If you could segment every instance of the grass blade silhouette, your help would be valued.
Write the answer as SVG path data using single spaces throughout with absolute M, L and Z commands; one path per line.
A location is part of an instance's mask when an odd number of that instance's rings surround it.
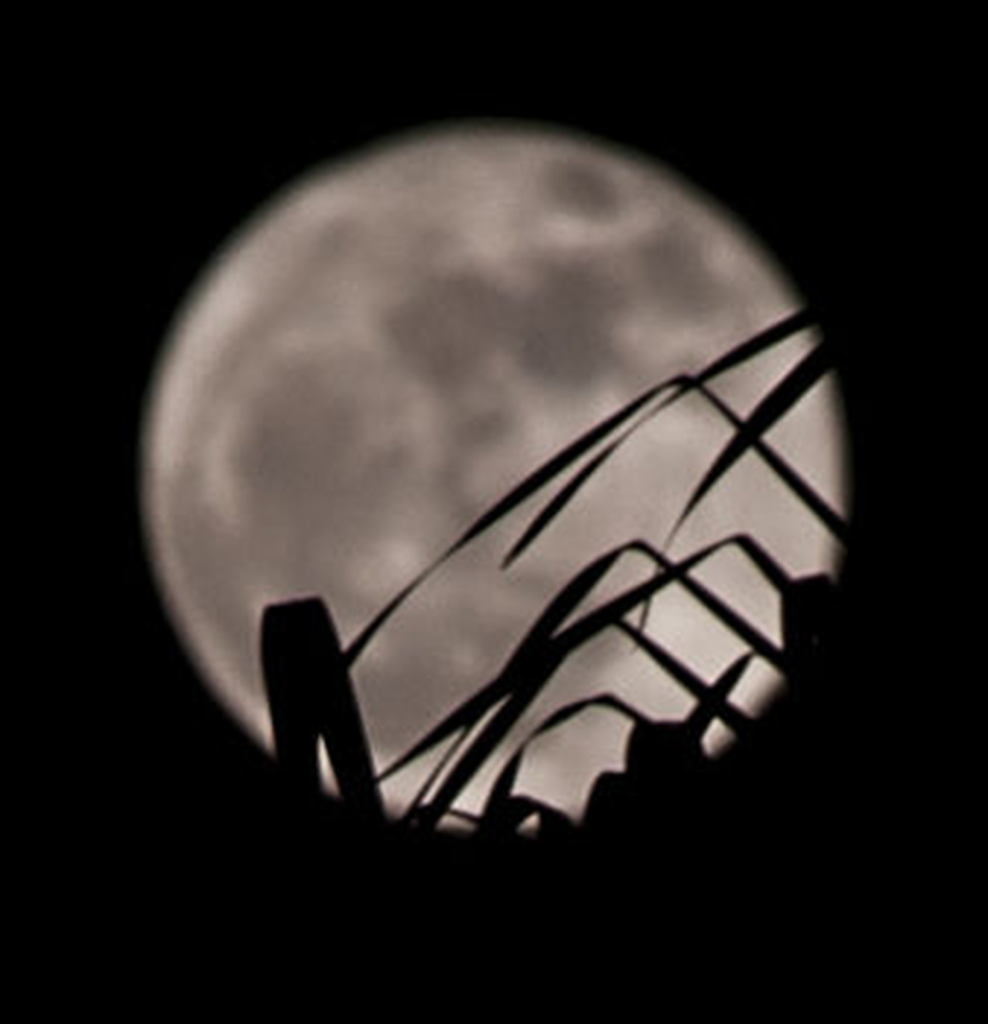
M 723 402 L 706 387 L 707 382 L 749 360 L 812 324 L 812 315 L 803 311 L 786 319 L 737 347 L 696 375 L 678 375 L 668 379 L 653 392 L 656 399 L 663 390 L 673 391 L 662 403 L 644 412 L 638 422 L 633 422 L 618 437 L 573 475 L 537 514 L 503 560 L 501 568 L 507 568 L 522 555 L 559 515 L 600 467 L 643 426 L 676 401 L 695 391 L 739 427 L 741 422 Z M 834 515 L 806 483 L 771 450 L 765 450 L 764 456 L 769 463 L 799 495 L 808 504 L 832 526 Z M 760 444 L 759 449 L 768 447 Z
M 452 737 L 456 737 L 410 803 L 408 810 L 409 815 L 420 805 L 450 761 L 479 722 L 510 695 L 512 678 L 502 671 L 479 691 L 461 704 L 429 731 L 406 752 L 398 757 L 379 777 L 378 781 L 382 782 L 396 774 Z
M 429 804 L 422 808 L 417 820 L 429 827 L 435 826 L 570 654 L 649 596 L 674 582 L 685 578 L 688 571 L 721 546 L 722 541 L 677 564 L 664 559 L 665 574 L 648 580 L 629 590 L 560 632 L 554 632 L 623 554 L 642 549 L 642 542 L 636 541 L 616 548 L 592 562 L 563 588 L 517 648 L 500 676 L 490 684 L 507 687 L 509 695 L 478 736 L 454 765 Z M 414 815 L 420 808 L 413 806 L 409 813 Z
M 664 555 L 646 542 L 639 540 L 628 544 L 624 550 L 639 552 L 650 559 L 663 570 L 662 574 L 632 588 L 585 616 L 557 637 L 558 641 L 574 649 L 619 621 L 670 582 L 678 582 L 714 617 L 763 658 L 782 671 L 786 671 L 787 661 L 785 653 L 775 646 L 755 627 L 708 588 L 691 577 L 691 570 L 720 550 L 740 543 L 736 536 L 714 543 L 678 562 Z
M 598 708 L 605 708 L 621 714 L 635 722 L 645 720 L 646 716 L 634 706 L 612 694 L 600 694 L 578 700 L 557 709 L 544 720 L 523 742 L 522 747 L 526 747 L 538 738 L 559 727 L 587 710 Z
M 702 499 L 741 457 L 805 395 L 833 366 L 829 351 L 823 345 L 812 351 L 794 368 L 783 379 L 757 406 L 714 461 L 688 499 L 670 535 L 670 541 Z
M 695 391 L 739 431 L 744 425 L 744 421 L 697 377 L 684 376 L 669 383 L 682 386 L 683 390 L 667 399 L 664 403 L 627 429 L 571 477 L 539 511 L 502 561 L 502 568 L 508 568 L 538 539 L 597 471 L 637 430 L 688 390 Z M 824 500 L 807 481 L 761 438 L 756 438 L 752 443 L 753 449 L 782 482 L 825 527 L 838 539 L 846 543 L 848 530 L 844 521 Z
M 751 535 L 746 533 L 739 533 L 728 536 L 710 548 L 711 556 L 722 550 L 735 548 L 745 555 L 757 571 L 776 591 L 783 600 L 795 581 L 771 553 Z M 650 555 L 660 570 L 664 556 L 648 545 Z M 650 602 L 644 602 L 643 613 L 638 629 L 644 629 Z M 689 590 L 696 585 L 693 580 L 687 580 L 683 585 Z M 699 592 L 694 591 L 694 596 L 699 597 Z
M 352 667 L 373 638 L 386 623 L 446 560 L 446 556 L 428 566 L 384 605 L 345 648 L 344 655 L 347 665 Z
M 589 430 L 527 476 L 480 516 L 435 560 L 422 571 L 378 612 L 371 621 L 347 647 L 347 658 L 350 663 L 355 661 L 384 624 L 421 585 L 449 560 L 511 513 L 520 505 L 637 413 L 657 396 L 671 387 L 667 381 L 650 388 L 624 407 Z
M 512 694 L 498 710 L 484 729 L 455 764 L 431 801 L 422 807 L 418 819 L 425 827 L 434 827 L 450 808 L 454 802 L 551 678 L 564 659 L 564 655 L 550 644 L 545 644 L 536 657 L 533 653 L 522 662 L 513 662 L 506 674 L 511 684 Z
M 724 675 L 712 685 L 705 682 L 657 641 L 623 619 L 615 626 L 628 636 L 698 702 L 694 712 L 704 708 L 704 715 L 709 714 L 710 718 L 719 717 L 737 733 L 743 736 L 752 723 L 750 717 L 734 706 L 726 702 L 718 703 L 715 713 L 709 713 L 712 692 L 724 679 Z M 752 656 L 746 653 L 731 666 L 730 671 L 743 662 L 736 670 L 738 679 Z M 731 688 L 738 681 L 728 676 Z
M 792 336 L 817 324 L 817 317 L 811 309 L 805 308 L 783 318 L 734 348 L 707 366 L 695 376 L 698 383 L 705 383 L 745 363 Z
M 550 715 L 520 743 L 515 752 L 502 769 L 492 786 L 483 814 L 484 820 L 490 815 L 497 816 L 502 805 L 512 798 L 512 793 L 523 759 L 529 748 L 537 739 L 570 721 L 587 710 L 598 708 L 606 708 L 621 714 L 633 721 L 643 721 L 646 717 L 632 705 L 611 694 L 600 694 L 573 702 L 558 709 Z
M 749 622 L 690 576 L 690 572 L 716 553 L 731 546 L 744 550 L 769 580 L 782 589 L 789 580 L 779 564 L 748 535 L 736 535 L 714 543 L 679 561 L 671 560 L 640 539 L 620 546 L 591 562 L 559 592 L 513 652 L 504 669 L 479 692 L 458 707 L 384 773 L 393 774 L 457 732 L 472 729 L 484 715 L 503 702 L 481 735 L 454 766 L 438 793 L 418 819 L 429 825 L 435 825 L 466 785 L 567 657 L 602 631 L 615 626 L 627 632 L 632 629 L 623 618 L 666 586 L 678 583 L 692 593 L 709 612 L 753 650 L 784 672 L 786 657 Z M 558 629 L 621 557 L 630 553 L 640 553 L 659 566 L 663 573 L 632 587 L 564 629 Z M 669 673 L 695 697 L 703 697 L 709 688 L 666 651 L 660 656 Z M 740 732 L 746 727 L 739 712 L 728 711 L 729 723 Z M 417 814 L 426 795 L 424 788 L 408 809 L 407 817 Z M 634 639 L 655 644 L 637 630 Z
M 501 771 L 491 787 L 481 818 L 482 824 L 490 823 L 489 827 L 501 834 L 502 830 L 521 823 L 514 821 L 511 810 L 518 799 L 513 792 L 521 765 L 530 745 L 537 739 L 591 709 L 602 708 L 618 713 L 635 722 L 645 721 L 645 717 L 638 709 L 610 693 L 600 693 L 594 696 L 576 700 L 556 710 L 527 735 Z
M 509 568 L 534 542 L 571 501 L 582 487 L 599 468 L 614 452 L 624 438 L 620 438 L 606 447 L 576 473 L 570 479 L 541 510 L 505 556 L 501 564 L 502 569 Z
M 318 787 L 316 743 L 321 736 L 335 774 L 344 805 L 366 824 L 383 822 L 383 813 L 370 752 L 351 677 L 345 664 L 333 620 L 321 599 L 305 599 L 265 607 L 262 620 L 262 657 L 265 685 L 272 714 L 278 758 L 293 766 L 297 761 L 305 766 L 310 777 L 305 780 L 308 788 Z
M 673 392 L 656 412 L 696 387 L 738 366 L 814 324 L 816 318 L 807 310 L 801 310 L 782 319 L 736 347 L 710 364 L 693 378 L 680 375 L 651 386 L 633 400 L 586 431 L 526 476 L 506 494 L 478 517 L 442 554 L 418 574 L 385 605 L 348 645 L 345 652 L 347 664 L 352 666 L 376 634 L 410 597 L 446 562 L 517 509 L 525 501 L 565 472 L 598 445 L 603 443 L 666 392 Z M 569 494 L 558 500 L 556 512 L 546 516 L 537 533 L 541 532 L 593 473 L 584 470 L 575 485 L 569 485 Z M 606 456 L 596 458 L 596 468 L 605 461 Z M 522 549 L 535 540 L 532 535 Z M 615 449 L 624 439 L 620 439 L 613 444 Z
M 623 618 L 666 586 L 680 582 L 711 614 L 761 656 L 784 672 L 786 657 L 741 615 L 690 576 L 690 572 L 721 550 L 734 546 L 745 552 L 766 578 L 781 590 L 790 580 L 780 565 L 752 538 L 739 534 L 711 544 L 680 561 L 671 560 L 640 539 L 619 546 L 589 563 L 559 591 L 512 653 L 502 671 L 479 692 L 464 702 L 386 771 L 390 776 L 458 731 L 464 732 L 453 751 L 488 712 L 494 712 L 487 725 L 450 771 L 429 804 L 424 802 L 431 785 L 424 787 L 406 811 L 405 820 L 416 820 L 425 827 L 433 827 L 450 811 L 455 800 L 568 657 L 601 632 L 615 625 L 625 631 L 633 630 Z M 630 552 L 645 556 L 663 572 L 631 588 L 563 628 L 563 624 L 621 557 Z M 710 688 L 670 654 L 645 638 L 671 675 L 697 697 L 706 699 Z M 725 720 L 739 733 L 746 728 L 743 713 L 734 709 L 725 711 Z M 448 761 L 448 756 L 430 778 L 434 782 Z
M 390 765 L 380 775 L 377 781 L 382 782 L 396 774 L 408 765 L 456 734 L 467 732 L 495 706 L 508 695 L 507 684 L 500 675 L 475 694 L 462 703 L 444 718 L 419 741 Z
M 483 688 L 455 709 L 386 771 L 381 778 L 392 775 L 457 732 L 471 728 L 500 702 L 513 695 L 518 675 L 536 661 L 554 633 L 606 574 L 621 554 L 621 549 L 615 549 L 591 562 L 563 587 L 547 606 L 511 655 L 504 669 Z M 416 804 L 414 800 L 410 810 L 414 810 Z
M 649 722 L 649 718 L 632 705 L 611 694 L 599 694 L 570 703 L 556 710 L 525 738 L 499 774 L 492 788 L 481 818 L 481 827 L 501 835 L 516 828 L 532 813 L 531 798 L 514 796 L 513 790 L 524 757 L 534 741 L 590 709 L 605 708 L 621 714 L 637 723 Z M 683 724 L 700 738 L 715 718 L 723 718 L 736 732 L 743 733 L 752 720 L 726 700 L 743 675 L 751 660 L 751 654 L 744 654 L 731 663 L 713 684 L 706 684 L 648 637 L 640 637 L 650 650 L 659 653 L 664 664 L 674 664 L 680 681 L 688 680 L 687 689 L 697 697 L 697 703 Z M 633 627 L 627 627 L 630 633 L 637 634 Z
M 688 715 L 685 721 L 688 726 L 700 740 L 714 720 L 719 718 L 742 736 L 752 722 L 750 717 L 729 703 L 728 699 L 748 668 L 753 656 L 750 652 L 736 658 L 706 690 L 702 698 Z
M 737 533 L 723 539 L 720 550 L 736 549 L 746 556 L 749 561 L 760 574 L 781 596 L 794 584 L 792 578 L 781 564 L 756 538 L 746 533 Z
M 648 717 L 632 705 L 611 694 L 600 694 L 567 704 L 556 710 L 525 738 L 499 774 L 492 787 L 482 815 L 482 824 L 490 822 L 490 830 L 500 832 L 519 826 L 528 814 L 518 813 L 524 808 L 518 801 L 530 799 L 514 796 L 513 790 L 524 757 L 532 743 L 540 737 L 565 724 L 588 709 L 605 708 L 617 712 L 637 723 L 648 722 Z M 751 661 L 751 653 L 738 657 L 713 684 L 706 684 L 682 665 L 680 670 L 689 681 L 688 689 L 697 697 L 697 704 L 683 723 L 700 738 L 714 719 L 720 717 L 740 734 L 752 723 L 749 717 L 726 701 Z M 679 662 L 648 638 L 643 636 L 644 643 L 678 666 Z
M 835 538 L 846 544 L 848 539 L 848 527 L 845 521 L 793 467 L 770 445 L 760 436 L 753 441 L 752 448 L 781 481 L 828 530 Z M 696 391 L 738 431 L 744 426 L 744 421 L 718 396 L 702 384 L 698 384 Z

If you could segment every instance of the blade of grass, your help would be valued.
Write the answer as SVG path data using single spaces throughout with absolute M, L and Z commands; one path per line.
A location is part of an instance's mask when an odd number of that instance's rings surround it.
M 713 684 L 707 687 L 703 697 L 687 717 L 686 722 L 698 737 L 702 737 L 711 723 L 717 718 L 721 719 L 741 736 L 751 723 L 751 718 L 729 703 L 728 698 L 746 671 L 754 655 L 749 652 L 740 656 L 725 669 Z
M 709 545 L 682 561 L 677 562 L 662 554 L 645 541 L 638 540 L 627 545 L 626 550 L 635 550 L 649 558 L 663 569 L 663 574 L 629 589 L 601 607 L 589 613 L 557 636 L 556 641 L 574 650 L 603 630 L 615 624 L 663 587 L 672 582 L 678 582 L 730 631 L 775 667 L 785 672 L 787 668 L 787 657 L 758 630 L 710 590 L 689 575 L 690 571 L 718 551 L 737 542 L 733 537 Z
M 653 415 L 694 388 L 740 365 L 793 335 L 813 325 L 814 317 L 807 309 L 786 317 L 739 345 L 709 365 L 693 379 L 680 375 L 651 386 L 633 400 L 586 431 L 533 471 L 483 513 L 442 553 L 386 604 L 346 647 L 345 656 L 347 664 L 352 666 L 376 634 L 410 597 L 444 564 L 472 542 L 514 511 L 521 504 L 577 462 L 597 445 L 602 443 L 664 393 L 674 392 Z M 545 520 L 538 532 L 542 531 L 593 472 L 583 474 L 568 496 L 558 502 L 557 510 Z M 596 459 L 596 469 L 607 458 Z M 623 440 L 614 443 L 614 450 Z
M 748 716 L 726 701 L 751 661 L 750 653 L 741 656 L 730 665 L 713 684 L 708 685 L 653 640 L 622 622 L 617 625 L 625 630 L 680 681 L 685 683 L 688 690 L 699 701 L 686 721 L 702 735 L 714 717 L 720 717 L 742 736 L 751 722 Z M 519 798 L 512 794 L 523 759 L 529 748 L 538 738 L 562 726 L 587 710 L 606 707 L 636 722 L 644 722 L 649 720 L 639 709 L 611 694 L 599 694 L 570 703 L 556 710 L 525 738 L 499 774 L 492 787 L 482 815 L 482 822 L 498 829 L 513 822 L 512 809 Z
M 529 668 L 543 664 L 546 652 L 556 632 L 573 610 L 588 596 L 621 556 L 639 547 L 639 541 L 629 545 L 621 545 L 596 558 L 575 575 L 553 598 L 513 652 L 504 670 L 481 690 L 465 701 L 379 777 L 383 780 L 426 753 L 455 732 L 463 731 L 461 739 L 444 758 L 430 780 L 443 768 L 449 757 L 457 751 L 467 732 L 499 702 L 516 693 L 515 684 Z M 746 539 L 732 539 L 727 542 L 720 542 L 676 567 L 674 572 L 687 571 L 690 566 L 728 543 L 740 543 Z M 653 592 L 673 581 L 663 579 L 654 579 L 646 585 Z M 411 806 L 412 810 L 418 807 L 431 785 L 429 781 Z
M 563 589 L 515 651 L 497 682 L 509 689 L 511 694 L 452 768 L 428 806 L 422 808 L 418 820 L 428 827 L 434 827 L 570 654 L 610 623 L 610 616 L 620 618 L 648 596 L 681 578 L 720 544 L 713 545 L 678 564 L 665 560 L 666 575 L 645 581 L 558 634 L 554 631 L 621 555 L 643 548 L 642 542 L 636 541 L 616 548 L 593 562 Z M 408 813 L 414 814 L 420 808 L 413 806 Z
M 648 389 L 631 402 L 583 434 L 546 462 L 535 469 L 479 517 L 436 559 L 423 570 L 376 614 L 346 649 L 350 664 L 357 659 L 373 637 L 414 592 L 443 565 L 480 536 L 510 514 L 520 505 L 638 412 L 661 393 L 672 386 L 665 381 Z
M 505 556 L 501 564 L 502 569 L 508 569 L 542 533 L 604 462 L 611 456 L 620 443 L 620 438 L 606 447 L 576 473 L 570 479 L 539 512 L 522 535 Z
M 642 651 L 664 670 L 698 702 L 697 708 L 703 707 L 710 698 L 712 686 L 708 684 L 657 641 L 626 621 L 622 620 L 614 625 L 633 640 Z M 749 717 L 734 706 L 726 703 L 716 713 L 741 736 L 751 723 Z M 750 660 L 750 653 L 741 657 Z
M 524 757 L 529 747 L 535 740 L 562 725 L 587 710 L 595 708 L 606 708 L 626 716 L 634 721 L 645 721 L 645 716 L 633 706 L 611 694 L 600 694 L 573 702 L 558 709 L 550 715 L 520 743 L 515 752 L 502 769 L 491 789 L 483 814 L 484 820 L 490 815 L 499 815 L 499 809 L 511 796 Z
M 561 513 L 604 462 L 644 423 L 644 419 L 634 424 L 602 450 L 567 481 L 539 511 L 502 561 L 502 569 L 507 569 L 532 545 Z M 846 543 L 848 528 L 843 520 L 796 470 L 791 467 L 776 451 L 761 438 L 756 438 L 751 445 L 753 449 L 796 497 L 838 539 Z M 689 382 L 697 392 L 738 430 L 745 422 L 725 403 L 696 378 L 683 378 L 682 382 Z M 659 412 L 679 396 L 674 397 L 652 412 Z
M 600 694 L 573 702 L 558 709 L 546 718 L 524 741 L 523 746 L 527 746 L 536 739 L 557 728 L 588 709 L 605 708 L 624 715 L 634 721 L 644 721 L 647 717 L 631 704 L 612 694 Z
M 749 361 L 779 343 L 800 332 L 816 325 L 817 321 L 816 314 L 809 309 L 802 309 L 783 318 L 734 348 L 704 368 L 696 377 L 698 382 L 705 383 Z
M 712 544 L 678 565 L 660 554 L 648 544 L 638 541 L 613 549 L 589 564 L 558 593 L 512 656 L 512 660 L 520 658 L 524 649 L 544 642 L 591 591 L 622 555 L 630 551 L 642 552 L 665 573 L 673 572 L 672 576 L 658 576 L 621 596 L 620 600 L 631 608 L 651 596 L 681 573 L 684 587 L 697 589 L 694 596 L 704 597 L 708 593 L 688 577 L 689 570 L 723 549 L 736 546 L 747 555 L 771 583 L 781 590 L 789 585 L 789 578 L 782 568 L 757 541 L 746 535 L 735 535 Z M 457 707 L 422 739 L 383 772 L 378 781 L 385 780 L 456 733 L 470 729 L 498 703 L 510 694 L 510 680 L 502 672 L 477 693 Z M 740 617 L 725 611 L 721 619 L 745 640 L 750 641 L 770 660 L 775 649 Z M 600 628 L 618 624 L 621 616 L 613 615 L 613 621 L 604 621 Z M 711 596 L 706 603 L 716 613 L 720 607 Z M 702 681 L 697 680 L 695 685 L 703 687 Z
M 521 662 L 513 663 L 505 673 L 513 693 L 498 710 L 484 729 L 454 765 L 429 804 L 421 808 L 418 820 L 425 827 L 435 826 L 549 680 L 562 662 L 564 656 L 547 642 L 537 657 L 533 652 Z M 419 808 L 413 807 L 410 813 L 414 813 Z
M 735 347 L 693 376 L 678 374 L 650 387 L 636 398 L 576 439 L 528 476 L 472 524 L 450 550 L 467 543 L 502 518 L 597 444 L 605 439 L 665 391 L 674 390 L 672 401 L 754 358 L 796 334 L 815 325 L 817 317 L 810 309 L 803 309 L 786 316 Z
M 807 310 L 786 319 L 737 347 L 696 375 L 676 375 L 660 386 L 674 391 L 662 403 L 644 413 L 637 422 L 633 422 L 611 443 L 573 476 L 539 511 L 519 539 L 504 558 L 501 568 L 507 568 L 523 554 L 565 508 L 599 468 L 646 423 L 691 391 L 697 391 L 719 409 L 723 403 L 705 387 L 707 382 L 763 352 L 767 348 L 811 325 L 813 318 Z M 773 451 L 766 455 L 772 464 L 781 463 Z M 797 476 L 785 466 L 780 464 L 780 472 L 791 477 Z M 811 490 L 801 481 L 797 479 L 793 483 L 802 491 Z M 813 502 L 814 495 L 809 493 L 806 500 Z M 727 415 L 734 415 L 725 407 L 722 411 Z M 821 504 L 818 498 L 814 506 Z
M 537 659 L 539 653 L 556 630 L 599 582 L 619 557 L 622 549 L 618 548 L 606 553 L 590 563 L 566 584 L 549 603 L 510 656 L 504 669 L 478 692 L 458 707 L 407 752 L 388 768 L 381 778 L 389 777 L 458 731 L 471 728 L 497 704 L 512 694 L 517 673 L 525 669 L 530 659 Z M 411 804 L 411 810 L 417 806 L 417 800 Z
M 467 738 L 475 725 L 471 723 L 459 729 L 459 734 L 429 774 L 416 792 L 408 806 L 412 809 L 419 807 L 453 758 Z M 389 774 L 399 771 L 403 766 L 421 755 L 411 752 L 402 759 L 402 763 L 389 770 Z
M 737 548 L 744 554 L 767 582 L 772 585 L 783 599 L 793 585 L 793 580 L 780 563 L 750 534 L 738 533 L 722 539 L 718 551 Z M 638 629 L 645 629 L 650 600 L 643 603 Z
M 671 533 L 667 546 L 702 499 L 741 457 L 813 387 L 832 366 L 830 353 L 823 345 L 812 351 L 772 389 L 740 427 L 712 464 L 690 496 Z
M 262 621 L 262 654 L 266 685 L 275 726 L 279 757 L 283 755 L 285 728 L 277 729 L 280 719 L 292 724 L 292 715 L 309 719 L 308 733 L 301 735 L 307 748 L 304 752 L 315 765 L 317 733 L 322 738 L 345 805 L 367 823 L 378 823 L 384 820 L 369 747 L 352 680 L 344 660 L 333 619 L 322 600 L 309 598 L 265 607 Z
M 457 733 L 465 733 L 471 728 L 500 701 L 506 697 L 508 692 L 502 677 L 498 676 L 479 691 L 452 711 L 411 748 L 385 769 L 381 774 L 378 781 L 382 782 L 396 774 L 409 764 Z
M 717 551 L 738 541 L 736 537 L 714 543 L 678 563 L 667 558 L 643 541 L 629 542 L 599 557 L 578 573 L 555 597 L 512 654 L 502 672 L 483 691 L 467 703 L 475 703 L 486 693 L 495 692 L 505 700 L 478 736 L 451 769 L 432 801 L 424 807 L 419 800 L 410 806 L 405 817 L 415 816 L 426 827 L 433 827 L 443 817 L 466 786 L 569 655 L 600 632 L 619 621 L 645 599 L 674 582 L 681 582 L 722 622 L 777 667 L 783 663 L 783 655 L 751 625 L 687 574 Z M 664 573 L 631 588 L 563 630 L 555 632 L 622 555 L 636 551 L 660 565 Z M 439 741 L 438 729 L 414 748 L 421 752 Z
M 446 560 L 444 556 L 417 574 L 414 579 L 389 600 L 361 630 L 358 634 L 345 648 L 344 655 L 347 665 L 352 667 L 373 638 L 386 623 Z
M 782 596 L 792 587 L 793 580 L 776 558 L 754 537 L 746 533 L 737 533 L 723 539 L 721 551 L 733 548 L 740 550 L 749 560 L 767 582 L 771 584 Z
M 781 481 L 830 532 L 837 539 L 846 544 L 848 539 L 848 527 L 844 520 L 794 468 L 788 463 L 762 438 L 755 438 L 752 448 Z M 698 384 L 696 391 L 737 430 L 743 427 L 744 421 L 718 396 L 702 384 Z

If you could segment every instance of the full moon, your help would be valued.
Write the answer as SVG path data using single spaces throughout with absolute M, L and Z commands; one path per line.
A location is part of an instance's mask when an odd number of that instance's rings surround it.
M 500 496 L 573 439 L 666 376 L 698 371 L 729 349 L 802 307 L 804 301 L 775 258 L 730 211 L 656 159 L 598 138 L 545 124 L 483 121 L 439 124 L 385 138 L 308 172 L 254 212 L 204 269 L 163 342 L 143 422 L 141 494 L 149 559 L 171 622 L 216 700 L 262 748 L 273 749 L 258 653 L 261 612 L 269 604 L 311 594 L 323 598 L 346 642 Z M 521 558 L 505 570 L 500 561 L 549 494 L 535 495 L 431 575 L 380 631 L 352 667 L 357 694 L 378 771 L 394 761 L 454 707 L 494 676 L 545 604 L 581 567 L 613 545 L 640 537 L 662 546 L 692 488 L 731 435 L 731 423 L 697 395 L 650 422 L 616 452 Z M 751 452 L 728 474 L 676 534 L 668 553 L 680 557 L 733 533 L 750 533 L 793 575 L 838 572 L 843 548 Z M 481 809 L 499 763 L 554 709 L 590 695 L 612 693 L 654 718 L 681 718 L 694 701 L 625 639 L 604 635 L 571 658 L 456 806 L 466 815 Z M 530 745 L 516 787 L 578 819 L 596 774 L 621 765 L 628 721 L 600 710 L 581 715 Z M 771 430 L 765 439 L 842 516 L 849 506 L 840 386 L 830 372 Z M 670 587 L 651 607 L 646 627 L 702 678 L 713 681 L 743 648 L 687 594 Z M 725 549 L 697 573 L 771 638 L 779 637 L 778 598 L 738 552 Z M 741 418 L 811 349 L 812 327 L 718 379 L 712 390 Z M 732 699 L 753 714 L 783 682 L 756 658 Z M 398 814 L 435 761 L 399 772 L 382 784 L 386 805 Z M 630 561 L 612 587 L 653 571 Z M 712 754 L 730 738 L 718 724 L 705 740 Z

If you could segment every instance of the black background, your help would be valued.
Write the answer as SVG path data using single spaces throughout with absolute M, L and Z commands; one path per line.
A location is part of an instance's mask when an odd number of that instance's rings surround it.
M 300 25 L 245 48 L 225 35 L 189 27 L 164 41 L 154 26 L 80 46 L 38 64 L 19 165 L 45 197 L 28 252 L 44 288 L 31 310 L 32 413 L 18 434 L 42 445 L 48 460 L 27 459 L 21 508 L 41 534 L 19 604 L 28 614 L 14 644 L 31 650 L 28 695 L 41 705 L 15 737 L 18 787 L 31 814 L 32 859 L 67 906 L 112 908 L 139 931 L 184 908 L 187 921 L 333 908 L 324 938 L 372 918 L 374 931 L 437 935 L 437 918 L 519 920 L 536 904 L 619 908 L 663 906 L 663 864 L 650 861 L 619 877 L 567 862 L 534 868 L 502 859 L 363 844 L 285 794 L 273 769 L 212 706 L 168 628 L 145 565 L 136 502 L 137 428 L 150 370 L 177 305 L 211 253 L 260 201 L 310 165 L 384 133 L 438 118 L 492 116 L 546 119 L 590 130 L 656 154 L 733 207 L 772 247 L 820 312 L 839 355 L 850 412 L 855 462 L 855 531 L 845 590 L 845 638 L 831 693 L 806 742 L 819 759 L 808 777 L 784 763 L 762 835 L 724 836 L 725 863 L 743 852 L 763 869 L 713 902 L 773 905 L 812 922 L 836 894 L 848 915 L 912 915 L 928 882 L 942 884 L 924 854 L 951 847 L 962 791 L 942 782 L 944 738 L 932 740 L 921 694 L 952 671 L 918 641 L 948 614 L 919 579 L 917 525 L 934 506 L 943 460 L 923 456 L 930 444 L 909 400 L 929 358 L 929 335 L 913 300 L 925 288 L 908 253 L 926 209 L 919 186 L 929 165 L 951 164 L 940 103 L 921 64 L 881 62 L 868 40 L 823 41 L 810 53 L 804 30 L 755 51 L 724 33 L 718 50 L 668 29 L 621 23 L 597 39 L 591 25 L 577 48 L 564 37 L 536 36 L 523 24 L 503 40 L 479 29 L 381 28 L 334 26 L 303 51 Z M 711 883 L 687 873 L 685 885 L 710 896 Z M 931 483 L 915 488 L 918 458 Z

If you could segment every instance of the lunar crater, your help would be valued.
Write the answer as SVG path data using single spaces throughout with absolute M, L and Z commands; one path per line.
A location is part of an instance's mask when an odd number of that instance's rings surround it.
M 619 370 L 618 360 L 613 359 L 611 337 L 631 301 L 599 268 L 582 260 L 540 259 L 511 287 L 474 268 L 436 275 L 392 304 L 386 320 L 396 355 L 449 391 L 450 400 L 456 402 L 463 388 L 469 394 L 481 380 L 486 387 L 511 386 L 510 370 L 526 378 L 536 379 L 570 397 L 574 391 L 600 389 L 602 379 Z
M 598 164 L 589 164 L 583 159 L 572 157 L 550 160 L 542 173 L 542 182 L 549 205 L 563 209 L 575 216 L 593 219 L 613 219 L 618 216 L 624 203 L 621 187 L 610 173 Z

